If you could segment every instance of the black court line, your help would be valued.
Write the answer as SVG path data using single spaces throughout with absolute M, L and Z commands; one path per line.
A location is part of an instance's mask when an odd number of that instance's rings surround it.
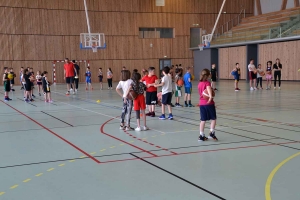
M 163 168 L 148 161 L 135 155 L 131 153 L 129 154 L 136 158 L 137 158 L 142 161 L 152 166 L 173 176 L 193 186 L 213 196 L 217 198 L 222 200 L 226 200 L 226 199 L 210 191 L 209 191 L 198 185 L 189 181 L 188 180 L 181 177 L 165 169 L 163 169 Z
M 66 122 L 58 118 L 47 113 L 43 111 L 40 111 L 43 113 L 55 119 L 57 119 L 57 120 L 62 122 L 72 127 L 75 127 L 73 125 Z
M 37 106 L 31 103 L 27 102 L 24 102 L 27 104 L 37 107 Z M 25 101 L 19 98 L 16 99 L 18 99 L 23 102 Z

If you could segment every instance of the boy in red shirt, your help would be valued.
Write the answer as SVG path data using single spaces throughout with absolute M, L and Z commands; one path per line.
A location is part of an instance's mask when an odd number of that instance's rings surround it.
M 70 62 L 68 58 L 65 58 L 64 71 L 64 79 L 66 80 L 67 86 L 67 91 L 66 95 L 69 95 L 70 93 L 70 84 L 72 84 L 72 87 L 75 88 L 74 81 L 75 72 L 77 75 L 77 71 L 72 62 Z M 74 90 L 73 93 L 74 94 L 75 94 Z
M 158 88 L 154 87 L 156 80 L 158 80 L 158 77 L 154 74 L 155 72 L 155 68 L 153 67 L 149 67 L 148 71 L 148 75 L 143 77 L 142 79 L 142 83 L 143 81 L 147 87 L 146 94 L 146 105 L 148 105 L 149 111 L 150 112 L 145 115 L 148 116 L 155 117 L 155 106 L 157 103 L 157 89 Z

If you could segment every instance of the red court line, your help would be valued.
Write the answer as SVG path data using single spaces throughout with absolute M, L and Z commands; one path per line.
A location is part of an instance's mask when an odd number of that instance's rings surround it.
M 110 137 L 114 139 L 122 142 L 133 147 L 142 151 L 151 155 L 155 157 L 157 157 L 157 155 L 150 152 L 146 150 L 132 144 L 118 138 L 108 134 L 104 132 L 104 127 L 106 124 L 116 118 L 111 118 L 111 119 L 102 124 L 101 129 L 100 127 L 100 132 L 105 135 Z
M 257 145 L 249 146 L 245 146 L 229 148 L 225 148 L 212 150 L 203 150 L 191 152 L 185 152 L 181 153 L 173 154 L 160 155 L 155 157 L 148 157 L 134 158 L 130 159 L 116 160 L 107 161 L 100 163 L 102 164 L 118 162 L 121 162 L 135 160 L 151 158 L 158 158 L 162 157 L 177 156 L 182 155 L 195 154 L 200 153 L 215 152 L 219 151 L 236 150 L 240 149 L 255 148 L 269 146 L 274 146 L 282 144 L 287 144 L 300 143 L 300 141 L 293 141 L 295 142 L 291 142 L 268 144 Z M 200 145 L 199 147 L 201 147 Z
M 8 106 L 17 112 L 29 119 L 33 122 L 40 126 L 52 134 L 65 142 L 71 146 L 87 156 L 88 157 L 97 163 L 102 163 L 94 157 L 90 155 L 86 152 L 75 145 L 62 137 L 57 134 L 46 127 L 30 117 L 22 112 L 13 107 L 8 104 L 7 104 L 1 100 L 0 101 Z

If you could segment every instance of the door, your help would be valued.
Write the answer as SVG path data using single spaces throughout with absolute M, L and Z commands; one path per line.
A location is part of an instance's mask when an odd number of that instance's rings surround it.
M 198 47 L 199 44 L 201 44 L 201 28 L 190 28 L 190 48 L 197 47 Z
M 162 73 L 162 69 L 167 66 L 170 67 L 171 67 L 172 63 L 171 65 L 171 59 L 161 59 L 159 60 L 160 72 L 160 76 L 158 77 L 162 77 L 163 76 Z

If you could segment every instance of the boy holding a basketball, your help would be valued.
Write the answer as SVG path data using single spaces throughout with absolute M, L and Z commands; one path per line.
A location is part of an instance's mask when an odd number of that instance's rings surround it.
M 190 72 L 191 68 L 189 67 L 186 68 L 187 71 L 183 78 L 184 79 L 185 95 L 184 99 L 185 101 L 185 107 L 194 107 L 191 103 L 191 99 L 192 83 L 192 77 Z M 187 102 L 188 100 L 188 104 Z
M 155 68 L 153 67 L 149 67 L 148 70 L 148 75 L 143 77 L 142 80 L 143 84 L 144 82 L 147 88 L 146 93 L 146 105 L 148 105 L 149 109 L 149 113 L 146 114 L 146 116 L 156 117 L 155 116 L 155 106 L 157 103 L 157 89 L 158 88 L 154 87 L 155 83 L 158 79 L 158 77 L 154 74 L 155 72 Z
M 17 75 L 13 72 L 13 68 L 11 66 L 10 71 L 10 72 L 12 79 L 10 80 L 11 88 L 11 89 L 14 93 L 15 89 L 13 89 L 14 83 L 14 79 L 16 76 Z
M 235 87 L 235 91 L 239 91 L 240 90 L 238 86 L 239 81 L 240 77 L 240 70 L 239 63 L 236 63 L 236 67 L 231 71 L 231 76 L 232 74 L 235 80 L 235 85 L 234 83 Z
M 9 93 L 11 89 L 10 87 L 10 83 L 11 79 L 8 76 L 9 72 L 8 74 L 8 67 L 4 67 L 3 81 L 4 85 L 4 101 L 8 101 L 13 100 L 9 98 Z
M 162 71 L 164 76 L 163 77 L 160 84 L 155 84 L 155 86 L 156 88 L 162 86 L 162 101 L 161 99 L 162 107 L 162 114 L 159 118 L 159 119 L 164 120 L 166 119 L 165 114 L 165 106 L 167 105 L 169 113 L 168 119 L 171 120 L 173 120 L 172 109 L 171 103 L 172 99 L 172 79 L 170 75 L 169 77 L 170 68 L 168 67 L 164 67 Z
M 262 68 L 261 69 L 261 64 L 258 64 L 257 75 L 257 79 L 256 88 L 259 89 L 258 86 L 259 85 L 260 85 L 260 89 L 264 89 L 262 87 L 262 75 L 264 75 L 264 72 Z
M 213 90 L 209 81 L 208 80 L 210 76 L 210 72 L 207 68 L 201 71 L 200 81 L 198 85 L 198 90 L 200 97 L 199 106 L 200 104 L 200 135 L 198 139 L 198 141 L 204 141 L 208 140 L 204 133 L 205 122 L 211 120 L 210 131 L 209 138 L 211 138 L 217 141 L 218 140 L 215 134 L 216 118 L 217 120 L 216 113 L 215 104 L 213 100 Z
M 176 101 L 175 106 L 178 107 L 182 107 L 182 104 L 181 106 L 179 102 L 180 100 L 181 95 L 182 97 L 181 88 L 184 84 L 182 77 L 182 69 L 178 68 L 176 68 L 175 73 L 176 73 L 175 80 L 175 93 Z

